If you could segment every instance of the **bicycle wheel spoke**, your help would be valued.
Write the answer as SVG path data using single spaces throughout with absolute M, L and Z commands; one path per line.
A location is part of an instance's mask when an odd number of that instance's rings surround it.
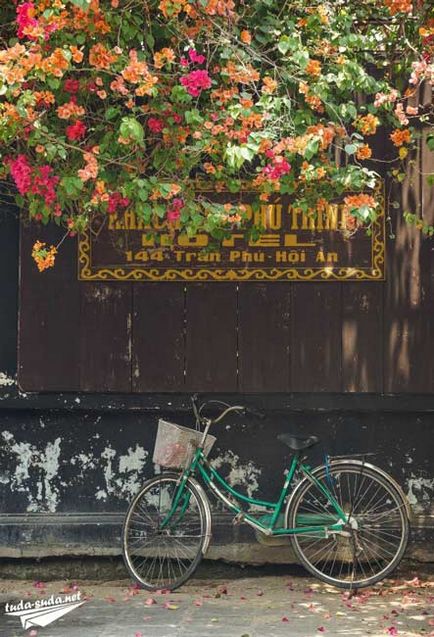
M 374 468 L 349 462 L 346 466 L 324 468 L 321 473 L 314 474 L 316 479 L 322 482 L 331 494 L 329 498 L 309 481 L 292 503 L 290 521 L 295 528 L 305 526 L 309 517 L 317 516 L 318 532 L 308 534 L 293 534 L 292 541 L 295 549 L 304 564 L 312 573 L 329 582 L 347 588 L 365 586 L 384 577 L 401 559 L 408 537 L 408 525 L 405 503 L 396 489 L 385 476 Z M 337 501 L 345 514 L 345 523 L 339 531 L 330 530 L 330 525 L 338 519 L 330 500 L 332 496 Z M 320 537 L 321 529 L 324 535 Z
M 202 547 L 207 535 L 204 508 L 199 495 L 187 485 L 183 486 L 185 494 L 180 497 L 175 508 L 179 484 L 177 478 L 161 476 L 146 486 L 131 505 L 124 528 L 124 555 L 131 572 L 138 581 L 149 589 L 154 590 L 161 588 L 173 589 L 193 572 L 202 554 Z

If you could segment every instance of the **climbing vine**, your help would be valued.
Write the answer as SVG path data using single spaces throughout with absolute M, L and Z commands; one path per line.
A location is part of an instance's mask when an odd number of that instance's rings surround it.
M 368 228 L 378 215 L 375 137 L 379 127 L 387 127 L 390 147 L 389 173 L 399 180 L 403 176 L 412 146 L 418 142 L 420 120 L 432 126 L 432 103 L 420 106 L 414 98 L 421 83 L 432 83 L 434 76 L 434 9 L 428 0 L 337 0 L 320 2 L 300 0 L 38 0 L 26 2 L 14 1 L 3 7 L 0 48 L 0 149 L 4 189 L 33 221 L 64 226 L 67 235 L 83 231 L 95 214 L 111 215 L 130 209 L 149 225 L 156 218 L 174 232 L 207 232 L 217 241 L 238 225 L 251 234 L 261 230 L 252 226 L 243 204 L 218 204 L 195 192 L 195 179 L 206 179 L 212 189 L 240 192 L 248 181 L 257 193 L 257 207 L 275 194 L 289 194 L 304 213 L 316 215 L 330 200 L 342 197 L 350 224 Z M 53 265 L 57 247 L 37 243 L 32 253 L 41 270 Z M 427 145 L 434 150 L 434 133 L 425 137 Z

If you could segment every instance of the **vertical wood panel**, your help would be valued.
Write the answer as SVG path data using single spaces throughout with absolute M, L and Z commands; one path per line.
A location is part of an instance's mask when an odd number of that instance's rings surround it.
M 18 212 L 15 206 L 2 204 L 0 210 L 0 288 L 1 292 L 0 313 L 0 371 L 5 373 L 9 376 L 15 376 L 17 371 L 17 353 L 18 283 L 19 227 Z
M 235 284 L 218 283 L 210 284 L 191 284 L 187 286 L 186 301 L 186 391 L 232 392 L 237 390 L 237 288 Z
M 383 341 L 382 324 L 383 314 L 383 283 L 369 282 L 361 282 L 353 284 L 343 284 L 342 348 L 342 392 L 376 392 L 381 393 L 383 389 L 383 355 L 382 351 Z
M 18 379 L 21 389 L 29 391 L 75 391 L 79 389 L 79 340 L 80 318 L 79 286 L 76 270 L 76 239 L 66 239 L 56 258 L 55 268 L 39 273 L 31 256 L 32 246 L 37 238 L 47 243 L 56 245 L 64 233 L 54 226 L 44 227 L 33 225 L 21 228 L 20 257 L 19 353 Z
M 80 383 L 82 391 L 121 392 L 131 392 L 131 331 L 132 289 L 129 284 L 119 283 L 95 283 L 81 282 L 81 321 L 80 356 Z
M 427 359 L 427 391 L 434 392 L 434 361 L 430 352 L 434 352 L 434 238 L 430 238 L 423 241 L 423 261 L 427 276 L 425 280 L 426 291 L 425 300 L 425 309 L 428 328 L 428 342 L 424 350 L 424 355 Z M 422 133 L 421 168 L 421 181 L 422 215 L 424 222 L 432 226 L 434 225 L 434 184 L 428 182 L 428 175 L 434 180 L 434 152 L 429 150 L 427 143 L 428 134 L 433 132 L 432 126 L 425 126 Z M 422 90 L 421 101 L 422 107 L 431 109 L 433 103 L 434 87 L 426 82 Z
M 342 353 L 341 312 L 342 303 L 341 292 L 341 283 L 301 283 L 294 285 L 293 291 L 291 352 L 293 352 L 292 359 L 292 385 L 291 390 L 295 392 L 320 392 L 324 391 L 341 392 Z
M 432 316 L 428 310 L 430 302 L 430 287 L 428 246 L 419 230 L 407 224 L 402 217 L 402 212 L 409 211 L 420 216 L 422 212 L 422 143 L 412 154 L 407 163 L 405 180 L 400 187 L 393 185 L 391 199 L 400 203 L 400 209 L 391 213 L 395 238 L 388 243 L 387 272 L 387 281 L 385 287 L 384 345 L 385 359 L 384 363 L 385 379 L 385 391 L 392 393 L 424 392 L 431 391 L 432 362 L 429 347 Z M 417 94 L 412 105 L 416 105 L 420 99 Z
M 133 363 L 132 384 L 133 392 L 166 391 L 182 391 L 184 384 L 184 284 L 180 283 L 167 284 L 143 283 L 135 283 L 133 289 L 133 318 L 132 341 Z
M 265 283 L 263 284 L 248 284 L 239 286 L 239 389 L 243 392 L 285 392 L 289 390 L 290 384 L 290 317 L 291 283 Z

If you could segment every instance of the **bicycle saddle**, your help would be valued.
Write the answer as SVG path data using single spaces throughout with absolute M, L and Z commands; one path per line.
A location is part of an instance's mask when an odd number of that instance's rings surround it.
M 279 440 L 289 447 L 292 451 L 300 451 L 314 446 L 319 442 L 319 438 L 313 435 L 306 438 L 303 438 L 289 434 L 284 433 L 277 436 L 278 440 Z

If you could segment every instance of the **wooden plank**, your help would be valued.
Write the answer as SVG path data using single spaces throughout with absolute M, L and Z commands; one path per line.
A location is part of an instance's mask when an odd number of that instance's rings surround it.
M 219 283 L 209 284 L 189 284 L 186 289 L 186 351 L 185 360 L 186 386 L 187 391 L 231 392 L 237 390 L 237 286 L 233 284 Z
M 347 283 L 343 284 L 342 345 L 342 392 L 374 392 L 383 393 L 383 355 L 382 351 L 383 339 L 383 283 L 369 282 L 361 282 L 353 284 Z
M 390 200 L 399 204 L 399 209 L 390 211 L 394 239 L 389 241 L 387 252 L 387 280 L 384 290 L 384 371 L 385 375 L 384 388 L 387 393 L 420 393 L 431 391 L 432 357 L 427 345 L 430 341 L 430 324 L 432 320 L 427 310 L 430 292 L 429 265 L 424 239 L 419 230 L 407 224 L 403 218 L 403 212 L 407 211 L 420 216 L 422 211 L 422 184 L 421 179 L 422 159 L 421 142 L 409 158 L 406 167 L 406 176 L 401 186 L 393 185 Z M 419 95 L 415 95 L 412 105 L 418 105 Z
M 169 391 L 182 391 L 184 384 L 184 305 L 185 299 L 184 284 L 135 283 L 133 289 L 133 315 L 132 338 L 133 371 L 132 376 L 132 392 Z
M 342 283 L 305 283 L 295 284 L 293 289 L 291 349 L 292 353 L 292 374 L 291 391 L 298 392 L 340 392 L 342 385 L 342 331 L 341 327 Z
M 24 391 L 79 391 L 79 331 L 80 319 L 79 285 L 76 272 L 76 239 L 67 238 L 62 245 L 57 256 L 54 268 L 39 273 L 31 256 L 32 247 L 36 239 L 56 245 L 64 233 L 54 226 L 43 227 L 38 225 L 21 227 L 20 256 L 19 328 L 18 383 Z
M 424 355 L 426 359 L 426 391 L 434 393 L 434 360 L 430 353 L 434 352 L 434 323 L 433 319 L 434 313 L 434 243 L 433 238 L 425 238 L 422 242 L 422 259 L 426 273 L 424 284 L 425 288 L 425 316 L 428 328 L 428 341 L 424 349 Z M 421 150 L 421 178 L 422 214 L 423 221 L 427 224 L 434 226 L 434 187 L 428 180 L 428 176 L 434 177 L 434 152 L 429 150 L 426 142 L 428 135 L 432 133 L 432 126 L 425 126 L 422 131 Z M 434 93 L 434 87 L 425 81 L 421 97 L 421 104 L 423 108 L 432 108 Z
M 290 385 L 290 321 L 291 283 L 262 283 L 239 285 L 239 390 L 243 392 L 288 392 Z
M 14 206 L 1 203 L 0 211 L 0 288 L 1 292 L 0 315 L 0 371 L 11 377 L 15 377 L 17 370 L 17 326 L 18 304 L 19 238 L 19 230 L 18 211 Z M 0 190 L 0 195 L 3 199 L 4 195 Z
M 118 392 L 131 392 L 131 339 L 132 289 L 130 285 L 123 283 L 95 283 L 81 282 L 81 296 L 80 321 L 81 325 L 80 344 L 80 386 L 83 391 Z

